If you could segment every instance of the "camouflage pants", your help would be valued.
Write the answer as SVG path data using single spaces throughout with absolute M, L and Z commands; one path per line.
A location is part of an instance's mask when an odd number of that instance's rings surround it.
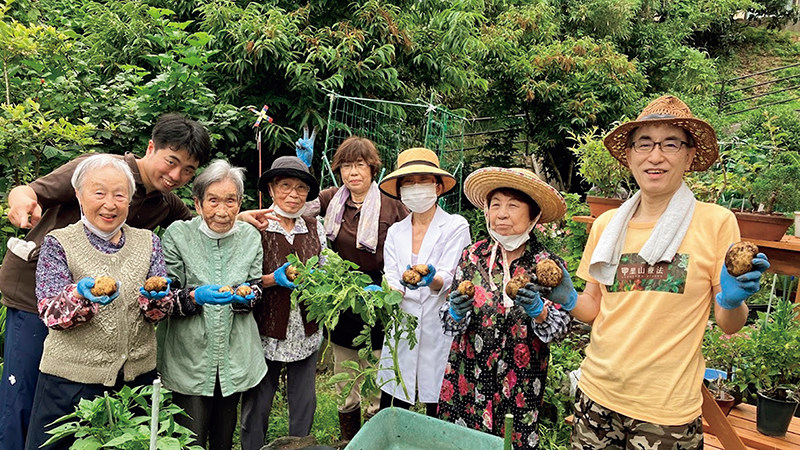
M 703 449 L 704 443 L 701 417 L 688 424 L 676 426 L 664 426 L 641 421 L 619 414 L 596 403 L 578 390 L 576 397 L 574 421 L 571 439 L 571 450 L 611 449 L 628 450 L 678 450 Z

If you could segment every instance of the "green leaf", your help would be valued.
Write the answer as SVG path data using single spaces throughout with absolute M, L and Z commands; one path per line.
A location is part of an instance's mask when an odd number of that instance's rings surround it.
M 170 437 L 165 437 L 163 438 L 159 438 L 157 448 L 160 450 L 181 450 L 181 445 L 178 439 Z
M 135 437 L 129 434 L 124 434 L 120 436 L 109 441 L 105 443 L 102 447 L 109 447 L 113 448 L 118 447 L 122 447 L 122 445 L 135 439 Z

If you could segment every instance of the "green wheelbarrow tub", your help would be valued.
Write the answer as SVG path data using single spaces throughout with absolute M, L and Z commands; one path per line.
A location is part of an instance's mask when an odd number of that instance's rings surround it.
M 428 450 L 502 450 L 504 442 L 502 438 L 400 408 L 387 408 L 382 410 L 367 422 L 347 446 L 344 450 Z

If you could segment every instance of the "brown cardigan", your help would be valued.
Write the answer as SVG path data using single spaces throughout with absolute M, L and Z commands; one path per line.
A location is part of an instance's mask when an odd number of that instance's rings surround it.
M 262 231 L 262 244 L 264 252 L 263 273 L 268 275 L 287 262 L 286 257 L 294 252 L 303 263 L 307 261 L 312 257 L 321 253 L 321 246 L 317 232 L 317 219 L 303 217 L 307 227 L 308 232 L 294 235 L 294 241 L 291 245 L 283 234 L 271 232 Z M 254 309 L 254 315 L 261 335 L 278 339 L 286 339 L 286 335 L 291 307 L 291 289 L 279 286 L 263 289 L 261 301 L 257 303 Z M 300 309 L 306 336 L 314 334 L 319 328 L 318 323 L 307 321 L 307 307 L 301 302 Z

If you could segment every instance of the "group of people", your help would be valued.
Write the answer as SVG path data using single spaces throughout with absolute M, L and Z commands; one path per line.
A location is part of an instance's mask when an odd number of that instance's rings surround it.
M 489 238 L 472 243 L 467 220 L 444 211 L 437 202 L 458 184 L 430 149 L 412 148 L 399 153 L 395 170 L 378 182 L 381 160 L 372 141 L 353 135 L 338 146 L 331 164 L 342 185 L 322 190 L 309 169 L 311 142 L 299 140 L 298 156 L 277 157 L 258 182 L 258 189 L 273 199 L 269 209 L 241 212 L 245 172 L 223 160 L 213 161 L 192 183 L 195 216 L 172 191 L 186 184 L 207 161 L 211 146 L 207 131 L 195 122 L 175 114 L 161 116 L 144 156 L 86 155 L 9 194 L 9 219 L 16 226 L 33 228 L 25 240 L 11 244 L 0 269 L 0 286 L 7 312 L 5 366 L 0 391 L 0 449 L 69 448 L 68 440 L 41 447 L 54 420 L 72 411 L 77 402 L 124 386 L 150 384 L 158 375 L 187 415 L 175 419 L 193 431 L 200 446 L 230 450 L 241 402 L 241 448 L 260 449 L 267 433 L 271 406 L 285 364 L 290 436 L 309 435 L 316 406 L 315 371 L 323 333 L 301 304 L 292 308 L 291 290 L 300 289 L 287 272 L 290 253 L 305 262 L 328 247 L 359 266 L 374 282 L 366 291 L 380 289 L 382 279 L 404 295 L 399 307 L 418 318 L 415 348 L 401 342 L 394 367 L 380 323 L 373 327 L 369 343 L 353 344 L 365 325 L 358 314 L 345 310 L 331 333 L 335 374 L 348 371 L 349 361 L 365 366 L 358 351 L 367 346 L 380 361 L 380 398 L 362 398 L 357 387 L 345 394 L 346 381 L 336 387 L 347 399 L 338 409 L 343 440 L 352 438 L 366 419 L 388 406 L 408 408 L 420 401 L 430 416 L 502 436 L 504 414 L 513 413 L 514 449 L 533 449 L 539 445 L 538 422 L 548 370 L 549 343 L 567 333 L 571 316 L 593 326 L 576 398 L 571 448 L 702 448 L 701 387 L 704 367 L 700 342 L 713 304 L 716 322 L 727 334 L 740 330 L 748 314 L 744 300 L 757 291 L 768 258 L 757 254 L 751 271 L 735 278 L 726 271 L 723 258 L 729 246 L 741 238 L 733 215 L 721 207 L 696 201 L 683 181 L 683 173 L 707 169 L 718 156 L 715 131 L 675 97 L 664 96 L 649 104 L 636 120 L 618 126 L 603 141 L 611 154 L 629 168 L 640 190 L 620 207 L 596 219 L 577 273 L 587 284 L 578 294 L 562 259 L 535 239 L 534 226 L 562 219 L 567 206 L 558 192 L 527 169 L 488 167 L 473 171 L 464 181 L 464 195 L 484 214 Z M 562 275 L 555 286 L 537 277 L 536 266 L 554 260 Z M 529 280 L 513 295 L 505 288 L 522 274 Z M 99 292 L 101 275 L 117 281 L 109 292 Z M 426 268 L 412 281 L 402 275 L 413 266 Z M 163 286 L 144 288 L 150 277 L 163 277 Z M 473 283 L 474 293 L 457 289 L 463 280 Z M 400 372 L 405 389 L 395 382 L 395 370 Z M 150 230 L 166 228 L 161 239 Z

